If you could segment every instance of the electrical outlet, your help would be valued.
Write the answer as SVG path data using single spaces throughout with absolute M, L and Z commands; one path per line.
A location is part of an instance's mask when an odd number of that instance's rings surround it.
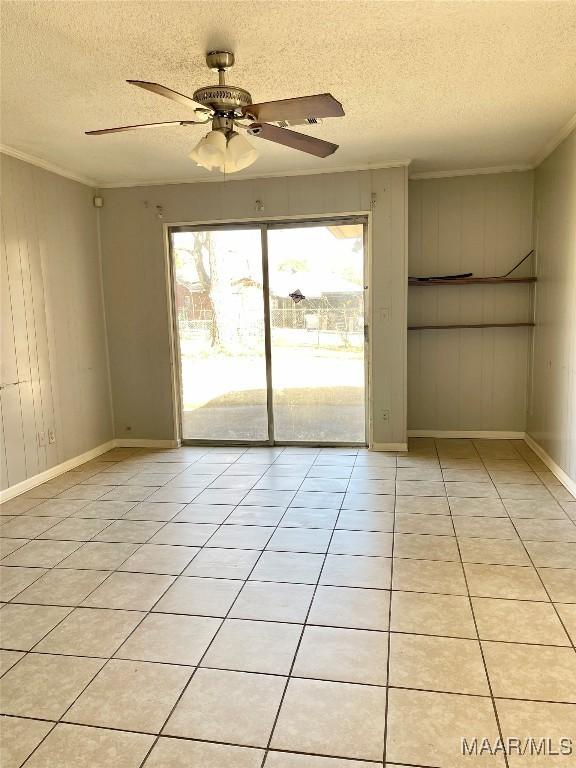
M 38 446 L 41 447 L 45 447 L 46 445 L 46 436 L 45 432 L 39 432 L 38 435 Z
M 389 422 L 390 418 L 390 411 L 386 409 L 381 411 L 381 420 L 386 423 Z
M 54 429 L 49 429 L 48 432 L 48 443 L 51 445 L 55 443 L 56 441 L 56 437 Z

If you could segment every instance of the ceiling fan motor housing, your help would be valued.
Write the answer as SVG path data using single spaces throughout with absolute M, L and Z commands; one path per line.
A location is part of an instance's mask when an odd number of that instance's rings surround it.
M 213 85 L 203 87 L 195 91 L 193 95 L 193 99 L 204 106 L 213 110 L 217 113 L 229 113 L 234 112 L 238 109 L 252 104 L 252 98 L 249 92 L 239 87 L 228 85 Z

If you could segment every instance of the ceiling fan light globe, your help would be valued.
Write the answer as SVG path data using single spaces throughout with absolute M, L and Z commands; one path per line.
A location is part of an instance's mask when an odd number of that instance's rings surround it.
M 217 130 L 213 130 L 203 138 L 196 148 L 198 154 L 199 160 L 204 167 L 220 167 L 224 164 L 226 157 L 226 135 L 221 131 Z
M 236 170 L 241 170 L 254 163 L 258 156 L 257 152 L 245 138 L 237 133 L 233 133 L 228 140 L 226 156 L 226 163 L 234 166 Z

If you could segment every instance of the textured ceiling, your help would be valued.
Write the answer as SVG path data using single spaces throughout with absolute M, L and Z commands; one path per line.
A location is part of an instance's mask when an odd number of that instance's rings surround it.
M 186 157 L 205 129 L 180 127 L 86 138 L 84 130 L 133 123 L 191 118 L 192 113 L 174 103 L 124 84 L 127 78 L 155 81 L 190 94 L 199 86 L 216 82 L 204 63 L 205 50 L 223 47 L 234 51 L 237 63 L 228 80 L 251 91 L 254 102 L 329 91 L 343 103 L 347 117 L 329 120 L 305 131 L 340 144 L 336 155 L 323 160 L 252 138 L 261 158 L 244 175 L 262 175 L 336 169 L 413 160 L 412 170 L 422 172 L 528 164 L 576 111 L 576 2 L 426 2 L 290 1 L 131 2 L 127 1 L 2 2 L 1 58 L 2 72 L 2 144 L 102 183 L 134 183 L 206 179 L 208 172 L 197 167 Z

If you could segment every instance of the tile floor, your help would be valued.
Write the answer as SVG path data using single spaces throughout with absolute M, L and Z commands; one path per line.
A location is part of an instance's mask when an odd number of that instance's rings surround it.
M 570 768 L 576 763 L 576 501 L 521 441 L 413 440 L 408 454 L 381 454 L 355 449 L 190 447 L 163 451 L 117 449 L 3 505 L 0 521 L 0 711 L 2 768 L 303 768 L 365 768 L 379 766 L 490 766 Z M 575 738 L 575 754 L 567 757 L 462 756 L 460 738 Z

